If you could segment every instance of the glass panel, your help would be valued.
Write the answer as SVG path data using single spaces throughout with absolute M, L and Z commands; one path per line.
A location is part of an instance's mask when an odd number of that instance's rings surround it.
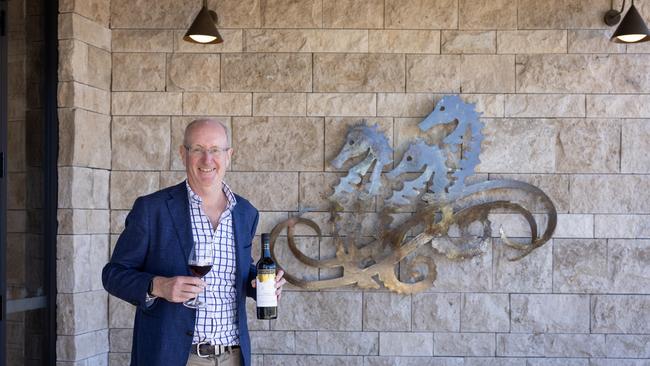
M 38 32 L 42 32 L 42 27 L 38 26 L 42 20 L 38 12 L 40 0 L 11 0 L 9 4 L 8 19 L 10 23 L 8 35 L 9 44 L 8 57 L 8 147 L 7 158 L 8 168 L 7 191 L 7 299 L 11 300 L 44 295 L 44 283 L 43 272 L 44 268 L 43 227 L 43 173 L 42 169 L 43 151 L 43 113 L 40 105 L 41 93 L 43 41 Z
M 44 345 L 47 313 L 45 309 L 40 309 L 36 310 L 9 314 L 6 319 L 7 327 L 7 345 L 6 366 L 12 366 L 43 365 L 43 349 Z

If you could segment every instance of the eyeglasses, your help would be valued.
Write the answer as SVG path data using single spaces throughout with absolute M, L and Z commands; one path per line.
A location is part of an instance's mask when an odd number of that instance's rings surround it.
M 202 156 L 207 153 L 214 156 L 219 156 L 231 149 L 228 147 L 223 148 L 214 146 L 210 148 L 207 149 L 199 146 L 184 146 L 187 151 L 192 155 L 197 157 Z

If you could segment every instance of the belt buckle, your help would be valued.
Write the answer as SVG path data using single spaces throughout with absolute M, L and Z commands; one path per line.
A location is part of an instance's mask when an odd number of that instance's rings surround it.
M 211 355 L 207 354 L 205 355 L 201 354 L 200 350 L 200 346 L 204 344 L 209 344 L 209 342 L 205 341 L 197 343 L 196 348 L 196 352 L 198 357 L 203 358 L 207 358 Z

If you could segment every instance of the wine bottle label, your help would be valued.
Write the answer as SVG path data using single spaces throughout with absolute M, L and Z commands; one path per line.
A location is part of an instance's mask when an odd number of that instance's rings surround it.
M 277 297 L 275 294 L 275 270 L 259 270 L 256 286 L 257 290 L 257 307 L 277 307 Z

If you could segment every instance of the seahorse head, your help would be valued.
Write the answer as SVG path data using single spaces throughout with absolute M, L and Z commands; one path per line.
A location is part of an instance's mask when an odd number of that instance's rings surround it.
M 466 105 L 458 95 L 448 95 L 442 97 L 438 102 L 433 110 L 423 121 L 418 124 L 421 131 L 425 131 L 436 125 L 445 124 L 449 123 L 459 118 L 463 111 L 462 107 Z
M 346 136 L 345 142 L 339 153 L 331 163 L 335 168 L 340 169 L 347 160 L 356 157 L 365 153 L 372 149 L 373 139 L 377 139 L 381 135 L 376 125 L 374 126 L 369 126 L 364 123 L 361 123 L 350 128 Z
M 438 150 L 438 147 L 427 145 L 422 139 L 416 139 L 414 143 L 412 143 L 404 153 L 401 160 L 396 167 L 385 175 L 388 179 L 394 179 L 403 173 L 414 172 L 418 172 L 423 168 L 425 164 L 430 163 L 430 158 L 433 150 Z

